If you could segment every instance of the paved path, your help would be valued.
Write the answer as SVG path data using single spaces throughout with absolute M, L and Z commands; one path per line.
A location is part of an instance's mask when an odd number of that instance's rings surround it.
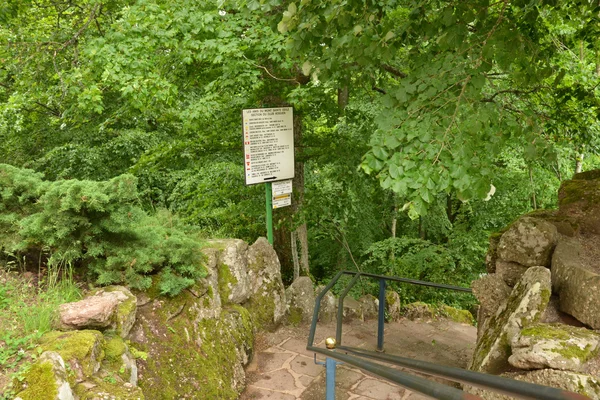
M 306 350 L 306 338 L 308 334 L 308 326 L 295 328 L 283 327 L 275 332 L 260 337 L 257 342 L 256 354 L 247 369 L 248 386 L 240 400 L 325 400 L 325 368 L 314 363 L 314 354 Z M 476 328 L 444 320 L 415 322 L 406 320 L 385 325 L 385 349 L 387 353 L 437 362 L 446 365 L 465 367 L 473 349 L 476 337 Z M 386 381 L 372 377 L 355 368 L 350 368 L 342 365 L 338 367 L 336 390 L 336 400 L 423 400 L 425 397 L 391 384 Z M 343 338 L 346 345 L 374 350 L 376 342 L 376 321 L 363 322 L 356 321 L 344 325 Z M 333 324 L 319 326 L 315 339 L 316 345 L 323 345 L 325 338 L 329 336 L 335 336 L 335 328 Z M 323 362 L 323 357 L 318 356 L 318 360 Z

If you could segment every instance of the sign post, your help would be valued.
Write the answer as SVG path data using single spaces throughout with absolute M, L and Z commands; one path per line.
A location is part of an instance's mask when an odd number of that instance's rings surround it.
M 265 183 L 265 187 L 266 209 L 266 218 L 267 234 L 267 238 L 270 244 L 273 245 L 273 235 L 272 212 L 272 184 L 269 182 Z
M 293 109 L 289 107 L 282 107 L 278 108 L 248 109 L 242 111 L 243 127 L 244 159 L 244 172 L 246 185 L 265 183 L 267 236 L 270 243 L 273 245 L 272 210 L 274 206 L 271 182 L 293 179 L 294 175 L 294 146 L 293 123 Z M 287 205 L 287 200 L 284 204 L 276 202 L 279 207 Z

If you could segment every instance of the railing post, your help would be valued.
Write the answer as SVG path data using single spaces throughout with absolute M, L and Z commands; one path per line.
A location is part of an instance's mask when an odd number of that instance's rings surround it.
M 384 340 L 384 327 L 386 303 L 385 295 L 386 283 L 386 279 L 379 279 L 379 294 L 378 317 L 378 321 L 377 344 L 377 352 L 383 352 Z
M 326 360 L 326 400 L 335 400 L 335 395 L 336 373 L 336 369 L 338 362 L 331 358 L 327 357 Z

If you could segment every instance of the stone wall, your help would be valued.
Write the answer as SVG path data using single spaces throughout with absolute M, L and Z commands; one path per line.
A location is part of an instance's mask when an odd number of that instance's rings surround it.
M 273 328 L 281 322 L 286 311 L 285 295 L 277 255 L 266 239 L 260 238 L 251 246 L 240 240 L 210 241 L 205 249 L 208 276 L 173 298 L 160 295 L 156 286 L 145 292 L 132 293 L 125 287 L 110 287 L 96 290 L 79 302 L 66 304 L 61 307 L 60 330 L 50 332 L 42 337 L 41 355 L 24 380 L 20 399 L 35 399 L 35 393 L 43 393 L 43 397 L 63 400 L 80 399 L 236 399 L 245 387 L 244 366 L 251 360 L 256 330 Z
M 573 180 L 564 182 L 559 190 L 559 210 L 535 212 L 521 217 L 502 232 L 490 237 L 490 247 L 486 259 L 488 274 L 473 283 L 473 290 L 481 305 L 478 316 L 478 339 L 470 369 L 490 373 L 578 392 L 593 399 L 600 399 L 600 240 L 600 170 L 575 175 Z M 472 393 L 480 395 L 485 399 L 508 399 L 509 397 L 494 394 L 474 388 L 467 388 Z

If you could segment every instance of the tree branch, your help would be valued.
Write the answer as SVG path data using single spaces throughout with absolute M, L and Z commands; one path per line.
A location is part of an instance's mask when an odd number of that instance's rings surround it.
M 529 90 L 508 89 L 502 90 L 501 90 L 495 93 L 489 97 L 482 99 L 481 102 L 494 102 L 494 99 L 499 95 L 509 93 L 519 95 L 529 94 L 537 92 L 537 91 L 543 87 L 539 86 Z
M 285 78 L 281 78 L 277 77 L 270 72 L 267 68 L 261 65 L 256 64 L 250 60 L 244 55 L 242 55 L 242 56 L 248 63 L 257 68 L 263 69 L 270 77 L 276 80 L 281 81 L 292 82 L 298 85 L 302 85 L 301 84 L 297 79 Z
M 384 70 L 397 77 L 402 78 L 406 78 L 408 75 L 405 73 L 387 64 L 384 64 L 380 67 Z

